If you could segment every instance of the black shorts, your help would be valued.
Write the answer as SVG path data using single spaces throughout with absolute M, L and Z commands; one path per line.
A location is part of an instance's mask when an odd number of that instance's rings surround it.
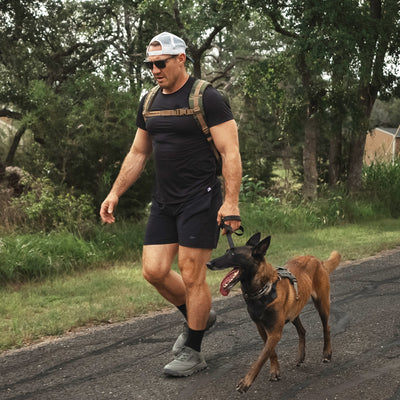
M 145 233 L 144 245 L 152 245 L 177 243 L 182 246 L 196 248 L 212 249 L 217 247 L 219 236 L 219 227 L 217 223 L 217 213 L 222 204 L 222 197 L 220 183 L 219 182 L 211 188 L 207 188 L 204 192 L 182 204 L 165 205 L 153 200 L 150 214 Z

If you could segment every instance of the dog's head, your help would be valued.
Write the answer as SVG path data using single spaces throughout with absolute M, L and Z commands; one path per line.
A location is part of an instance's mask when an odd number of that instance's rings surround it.
M 220 270 L 228 268 L 233 268 L 221 282 L 220 291 L 222 295 L 227 296 L 232 288 L 240 281 L 243 283 L 251 281 L 257 271 L 259 266 L 263 261 L 270 244 L 271 235 L 260 241 L 261 234 L 256 232 L 247 242 L 245 246 L 231 248 L 222 256 L 208 262 L 207 267 L 212 270 Z

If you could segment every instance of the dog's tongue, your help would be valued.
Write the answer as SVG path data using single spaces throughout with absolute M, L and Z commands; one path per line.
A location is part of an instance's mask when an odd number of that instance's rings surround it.
M 220 287 L 220 293 L 224 296 L 228 296 L 228 295 L 230 292 L 230 284 L 237 275 L 239 273 L 238 269 L 234 269 L 228 273 L 222 281 Z

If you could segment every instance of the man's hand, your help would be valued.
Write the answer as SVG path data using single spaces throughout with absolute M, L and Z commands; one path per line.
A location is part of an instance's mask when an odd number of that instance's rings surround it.
M 240 216 L 239 208 L 237 205 L 233 206 L 229 204 L 223 203 L 223 204 L 219 210 L 217 216 L 217 221 L 219 226 L 222 222 L 222 219 L 226 216 L 234 215 L 236 216 Z M 229 221 L 229 220 L 224 222 L 225 224 L 230 226 L 232 229 L 232 231 L 236 231 L 241 225 L 241 221 L 237 221 L 233 220 Z M 223 229 L 223 236 L 227 233 L 226 229 Z
M 110 193 L 103 202 L 101 206 L 100 213 L 101 218 L 104 224 L 105 223 L 113 223 L 115 222 L 115 218 L 113 214 L 114 210 L 115 210 L 119 200 L 118 196 L 112 193 Z

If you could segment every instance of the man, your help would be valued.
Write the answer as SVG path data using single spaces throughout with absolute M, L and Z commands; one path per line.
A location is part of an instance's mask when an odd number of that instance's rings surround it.
M 208 366 L 201 352 L 201 344 L 204 333 L 215 321 L 215 313 L 211 312 L 211 295 L 206 280 L 206 264 L 218 242 L 220 224 L 225 216 L 239 216 L 238 200 L 241 181 L 241 163 L 238 140 L 237 127 L 229 107 L 218 92 L 209 86 L 203 93 L 204 110 L 213 141 L 222 158 L 225 195 L 223 204 L 219 181 L 216 175 L 215 157 L 207 140 L 192 116 L 153 116 L 145 120 L 142 114 L 145 97 L 141 101 L 136 122 L 138 127 L 132 146 L 123 163 L 118 176 L 109 194 L 102 204 L 100 214 L 104 222 L 112 224 L 115 220 L 113 213 L 120 197 L 139 177 L 149 157 L 153 152 L 156 166 L 156 180 L 149 220 L 147 225 L 143 249 L 143 275 L 158 291 L 165 298 L 181 311 L 187 322 L 186 327 L 173 346 L 174 360 L 163 368 L 165 374 L 177 376 L 188 376 Z M 151 110 L 164 110 L 188 108 L 188 98 L 195 79 L 188 74 L 185 67 L 186 55 L 186 44 L 182 39 L 168 32 L 163 32 L 152 39 L 147 49 L 147 64 L 160 88 L 151 106 Z M 177 254 L 180 274 L 171 269 L 171 263 Z M 234 231 L 240 227 L 240 221 L 226 221 Z

